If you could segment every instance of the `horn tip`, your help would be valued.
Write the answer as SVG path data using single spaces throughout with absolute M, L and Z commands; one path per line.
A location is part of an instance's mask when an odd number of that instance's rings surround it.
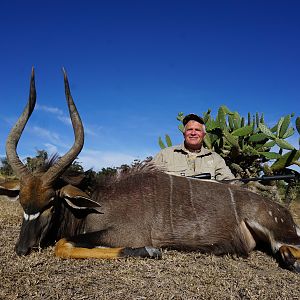
M 65 78 L 67 78 L 67 73 L 65 68 L 63 67 L 62 66 L 62 71 L 63 73 Z
M 35 70 L 34 66 L 32 66 L 31 73 L 31 77 L 33 78 L 35 74 Z

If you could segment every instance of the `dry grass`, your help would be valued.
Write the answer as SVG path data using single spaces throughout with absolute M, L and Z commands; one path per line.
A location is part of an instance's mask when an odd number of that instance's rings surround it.
M 14 252 L 14 245 L 18 235 L 21 218 L 21 210 L 18 203 L 13 203 L 0 199 L 0 277 L 0 299 L 142 299 L 299 299 L 300 283 L 300 275 L 279 268 L 275 260 L 261 252 L 253 252 L 248 259 L 227 256 L 221 257 L 196 253 L 185 253 L 174 251 L 164 251 L 163 260 L 138 259 L 98 260 L 61 260 L 53 256 L 53 248 L 48 248 L 25 257 L 18 257 Z

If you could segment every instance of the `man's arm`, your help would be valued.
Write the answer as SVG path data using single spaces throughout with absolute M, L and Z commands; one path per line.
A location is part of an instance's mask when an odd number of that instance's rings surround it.
M 153 162 L 159 169 L 164 170 L 165 170 L 166 166 L 166 161 L 165 163 L 164 157 L 163 150 L 162 150 L 156 154 L 153 158 L 151 162 Z
M 233 179 L 235 178 L 230 169 L 226 164 L 225 161 L 219 154 L 215 153 L 214 158 L 216 176 L 216 180 Z

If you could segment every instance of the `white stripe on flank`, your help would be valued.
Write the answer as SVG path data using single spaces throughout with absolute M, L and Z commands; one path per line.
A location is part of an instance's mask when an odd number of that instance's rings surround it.
M 300 229 L 297 225 L 296 227 L 296 232 L 299 237 L 300 237 Z
M 230 193 L 231 201 L 233 208 L 235 216 L 237 222 L 238 224 L 239 220 L 237 213 L 236 207 L 236 203 L 234 197 L 234 196 L 231 189 L 229 187 L 228 189 Z
M 194 195 L 192 186 L 192 182 L 191 182 L 190 178 L 186 178 L 188 179 L 190 194 L 190 201 L 194 214 L 195 218 L 197 221 L 198 226 L 200 227 L 200 224 L 194 203 Z
M 174 232 L 173 217 L 172 218 L 173 206 L 173 176 L 171 175 L 169 175 L 170 183 L 170 196 L 169 200 L 170 208 L 169 215 L 170 213 L 170 223 L 172 231 L 172 233 Z
M 27 222 L 27 220 L 31 221 L 38 218 L 40 215 L 40 213 L 39 212 L 35 214 L 29 215 L 24 212 L 24 218 Z

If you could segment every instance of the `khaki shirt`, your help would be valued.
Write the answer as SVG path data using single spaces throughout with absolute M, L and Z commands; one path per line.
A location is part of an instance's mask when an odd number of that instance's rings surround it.
M 164 171 L 170 174 L 182 176 L 191 176 L 203 173 L 210 173 L 212 178 L 217 180 L 230 179 L 235 179 L 229 168 L 225 163 L 224 159 L 220 155 L 205 148 L 201 148 L 200 152 L 191 152 L 186 149 L 183 144 L 162 149 L 153 159 L 154 164 Z

